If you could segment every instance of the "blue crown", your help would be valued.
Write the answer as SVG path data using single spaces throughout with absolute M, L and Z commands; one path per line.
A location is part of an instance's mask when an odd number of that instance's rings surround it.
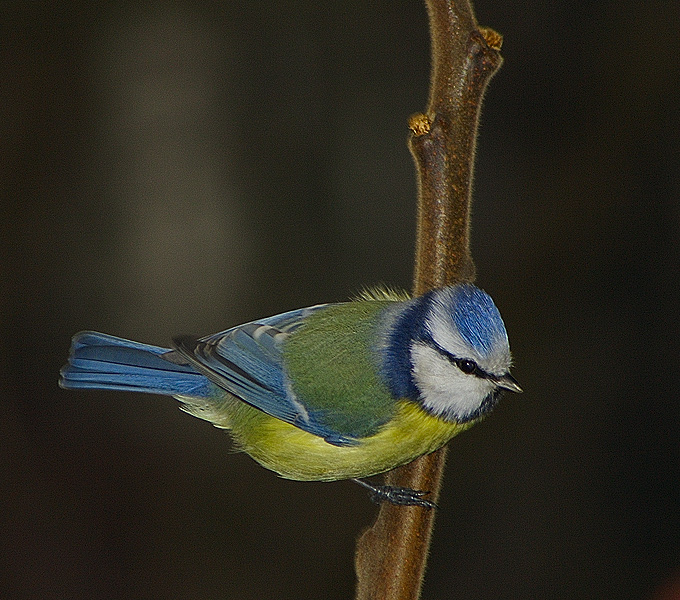
M 460 335 L 467 343 L 484 357 L 489 356 L 499 340 L 507 340 L 507 333 L 501 316 L 491 297 L 483 291 L 470 284 L 463 284 L 446 290 L 448 294 L 447 303 L 453 310 L 452 319 Z

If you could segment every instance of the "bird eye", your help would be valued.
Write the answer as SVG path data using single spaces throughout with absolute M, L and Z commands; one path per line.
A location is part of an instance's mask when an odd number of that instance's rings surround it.
M 470 374 L 474 373 L 478 368 L 476 363 L 472 360 L 466 359 L 462 359 L 457 362 L 458 366 L 463 373 Z

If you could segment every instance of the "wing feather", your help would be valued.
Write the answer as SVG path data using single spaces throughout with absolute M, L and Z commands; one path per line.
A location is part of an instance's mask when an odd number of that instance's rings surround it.
M 337 433 L 316 419 L 295 395 L 290 386 L 283 366 L 282 345 L 289 336 L 302 325 L 306 317 L 329 305 L 320 305 L 297 310 L 249 323 L 200 339 L 182 335 L 173 340 L 175 348 L 215 384 L 249 404 L 273 416 L 312 434 L 324 438 L 328 443 L 339 446 L 355 445 L 358 440 Z

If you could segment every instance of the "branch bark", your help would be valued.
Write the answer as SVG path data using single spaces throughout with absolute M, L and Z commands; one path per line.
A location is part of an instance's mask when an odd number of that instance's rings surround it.
M 488 82 L 503 61 L 499 53 L 502 37 L 492 30 L 478 27 L 469 0 L 426 0 L 429 15 L 432 46 L 432 66 L 430 95 L 426 113 L 411 116 L 409 146 L 415 162 L 419 186 L 418 219 L 414 285 L 414 294 L 421 294 L 432 288 L 474 279 L 475 270 L 470 251 L 470 206 L 476 134 L 482 98 Z M 373 526 L 364 532 L 358 541 L 355 562 L 357 577 L 356 600 L 417 600 L 420 595 L 433 526 L 435 511 L 417 507 L 402 507 L 384 503 Z M 386 484 L 431 491 L 431 499 L 437 502 L 446 456 L 446 447 L 386 474 Z

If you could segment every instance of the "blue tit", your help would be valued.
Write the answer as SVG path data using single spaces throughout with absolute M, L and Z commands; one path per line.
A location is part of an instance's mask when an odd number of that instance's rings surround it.
M 265 467 L 288 479 L 327 481 L 364 478 L 393 469 L 437 449 L 492 411 L 503 390 L 522 391 L 510 372 L 511 358 L 505 325 L 490 296 L 470 283 L 436 289 L 416 298 L 386 290 L 367 292 L 352 302 L 317 305 L 250 322 L 207 337 L 174 337 L 172 349 L 152 346 L 94 332 L 82 332 L 74 336 L 68 364 L 61 371 L 60 384 L 62 388 L 123 390 L 174 396 L 186 412 L 230 431 L 236 446 Z M 421 491 L 357 482 L 371 489 L 373 499 L 431 507 Z

